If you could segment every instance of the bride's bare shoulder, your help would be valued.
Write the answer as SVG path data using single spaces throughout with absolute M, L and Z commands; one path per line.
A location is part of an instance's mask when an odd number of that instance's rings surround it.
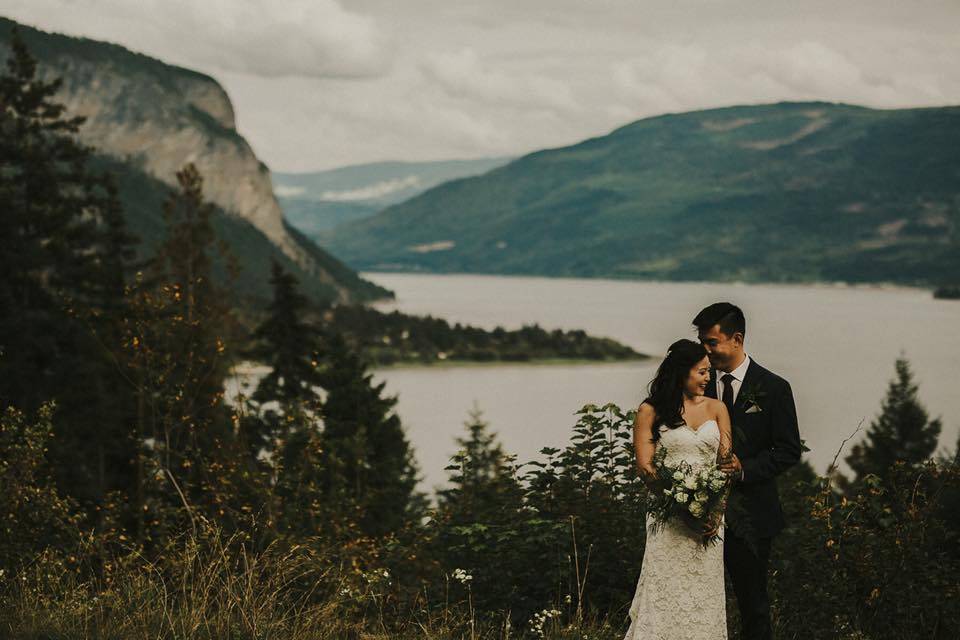
M 637 410 L 637 419 L 649 422 L 652 422 L 655 418 L 656 412 L 653 406 L 644 400 L 639 406 Z
M 726 405 L 720 400 L 712 398 L 705 398 L 706 408 L 711 416 L 717 418 L 728 413 Z

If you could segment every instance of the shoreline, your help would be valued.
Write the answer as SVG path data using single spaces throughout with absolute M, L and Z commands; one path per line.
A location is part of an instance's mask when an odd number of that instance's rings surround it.
M 609 365 L 646 362 L 652 359 L 651 355 L 637 358 L 619 359 L 554 358 L 542 358 L 526 360 L 492 360 L 486 361 L 464 360 L 442 360 L 427 362 L 401 362 L 389 364 L 375 364 L 370 367 L 375 370 L 426 369 L 481 368 L 514 366 L 519 367 L 568 366 L 603 365 Z
M 463 360 L 440 360 L 428 362 L 417 361 L 401 362 L 386 364 L 375 363 L 370 365 L 370 370 L 431 369 L 487 368 L 500 367 L 538 367 L 561 366 L 614 365 L 632 363 L 643 363 L 653 360 L 652 356 L 644 356 L 636 358 L 620 359 L 553 358 L 541 358 L 526 360 L 491 360 L 485 361 Z M 230 369 L 230 376 L 245 376 L 270 373 L 271 369 L 268 365 L 246 361 Z
M 618 277 L 607 275 L 593 277 L 589 276 L 572 276 L 568 275 L 554 276 L 539 274 L 468 272 L 441 272 L 412 270 L 394 271 L 360 270 L 357 274 L 366 279 L 381 276 L 400 275 L 411 276 L 459 277 L 506 278 L 519 279 L 523 278 L 556 281 L 602 281 L 614 283 L 637 283 L 659 285 L 715 285 L 761 287 L 767 286 L 784 287 L 888 291 L 903 291 L 932 293 L 936 287 L 932 285 L 914 285 L 890 282 L 807 281 L 798 281 L 780 282 L 776 281 L 718 280 L 670 280 Z M 383 298 L 371 302 L 391 302 L 394 300 Z

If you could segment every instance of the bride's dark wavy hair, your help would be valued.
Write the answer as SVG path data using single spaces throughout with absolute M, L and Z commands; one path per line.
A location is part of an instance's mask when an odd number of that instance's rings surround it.
M 657 423 L 653 429 L 653 440 L 657 441 L 660 436 L 658 425 L 664 424 L 671 428 L 681 426 L 684 422 L 681 416 L 684 402 L 683 392 L 686 380 L 692 367 L 707 355 L 707 351 L 700 343 L 687 339 L 680 339 L 671 345 L 654 378 L 648 386 L 648 396 L 644 401 L 652 406 L 656 413 Z

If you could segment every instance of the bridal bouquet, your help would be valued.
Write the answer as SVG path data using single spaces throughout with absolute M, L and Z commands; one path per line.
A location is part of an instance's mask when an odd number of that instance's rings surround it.
M 672 518 L 678 518 L 698 534 L 721 518 L 725 507 L 729 478 L 714 461 L 695 467 L 684 461 L 674 466 L 667 465 L 665 459 L 667 451 L 665 447 L 659 446 L 652 461 L 657 473 L 655 488 L 648 493 L 647 511 L 659 527 Z M 703 544 L 719 541 L 719 535 L 703 536 Z

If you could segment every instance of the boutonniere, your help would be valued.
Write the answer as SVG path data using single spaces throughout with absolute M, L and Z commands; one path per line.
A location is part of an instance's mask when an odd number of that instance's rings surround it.
M 750 386 L 741 389 L 739 396 L 743 399 L 746 414 L 759 413 L 763 411 L 762 400 L 766 396 L 766 392 L 754 386 Z

